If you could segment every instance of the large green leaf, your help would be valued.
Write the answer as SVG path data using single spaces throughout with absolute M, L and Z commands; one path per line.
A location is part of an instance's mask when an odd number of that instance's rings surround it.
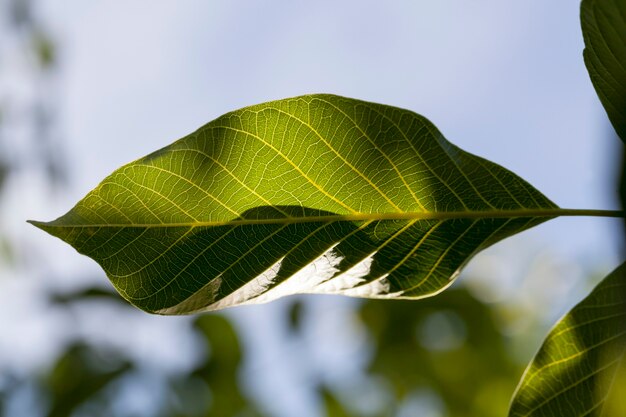
M 555 205 L 519 177 L 493 163 L 467 153 L 446 141 L 430 122 L 411 111 L 329 95 L 311 95 L 252 106 L 222 116 L 175 143 L 116 170 L 64 216 L 50 223 L 34 223 L 99 262 L 123 297 L 144 310 L 164 314 L 181 314 L 273 299 L 293 293 L 329 293 L 382 298 L 417 298 L 434 294 L 450 285 L 460 267 L 476 252 L 497 241 L 546 220 L 554 211 Z
M 581 21 L 585 45 L 584 58 L 591 79 L 597 93 L 617 133 L 626 142 L 626 0 L 583 0 L 581 7 Z
M 527 369 L 513 398 L 509 416 L 513 417 L 566 416 L 597 416 L 616 417 L 626 415 L 626 316 L 626 264 L 622 264 L 608 276 L 583 300 L 558 322 Z

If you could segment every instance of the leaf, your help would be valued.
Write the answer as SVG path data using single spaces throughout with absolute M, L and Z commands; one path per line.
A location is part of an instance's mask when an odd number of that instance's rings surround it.
M 252 106 L 222 116 L 175 143 L 116 170 L 65 215 L 51 223 L 32 223 L 65 241 L 100 264 L 122 296 L 143 310 L 164 314 L 181 314 L 269 300 L 293 293 L 326 293 L 379 298 L 419 298 L 434 294 L 449 286 L 459 270 L 473 254 L 497 241 L 535 225 L 554 215 L 555 205 L 519 177 L 493 163 L 467 153 L 448 142 L 428 120 L 407 110 L 329 95 L 310 95 Z
M 75 411 L 80 408 L 86 408 L 85 405 L 94 405 L 99 409 L 103 409 L 102 399 L 97 396 L 111 385 L 130 373 L 133 369 L 133 364 L 117 352 L 113 351 L 101 352 L 83 343 L 75 342 L 66 348 L 66 349 L 58 359 L 50 373 L 43 382 L 43 388 L 49 396 L 44 403 L 49 401 L 49 408 L 46 414 L 47 417 L 68 417 L 76 414 Z
M 616 406 L 613 400 L 618 399 L 623 411 L 626 385 L 615 383 L 623 379 L 626 363 L 624 359 L 626 352 L 626 262 L 610 274 L 582 301 L 561 319 L 547 337 L 539 351 L 526 370 L 513 398 L 509 416 L 604 416 L 611 417 L 625 414 L 608 411 L 607 403 L 614 410 Z
M 583 0 L 581 6 L 581 21 L 585 47 L 583 54 L 586 66 L 595 89 L 617 133 L 626 142 L 626 0 Z

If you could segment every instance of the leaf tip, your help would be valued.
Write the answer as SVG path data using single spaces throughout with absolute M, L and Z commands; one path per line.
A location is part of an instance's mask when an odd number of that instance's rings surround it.
M 45 222 L 33 220 L 26 220 L 26 222 L 38 228 L 39 229 L 51 234 L 52 234 L 50 225 L 51 226 L 49 222 Z

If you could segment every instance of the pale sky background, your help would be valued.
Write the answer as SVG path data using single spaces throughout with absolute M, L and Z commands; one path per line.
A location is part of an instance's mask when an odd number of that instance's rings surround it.
M 470 152 L 486 157 L 516 172 L 564 208 L 609 208 L 616 205 L 606 183 L 613 167 L 612 152 L 620 144 L 608 136 L 608 124 L 584 69 L 577 3 L 568 0 L 550 2 L 444 1 L 332 2 L 276 1 L 272 2 L 212 1 L 126 1 L 122 8 L 110 2 L 59 1 L 43 1 L 49 22 L 62 47 L 61 122 L 67 136 L 73 169 L 70 176 L 76 186 L 62 196 L 67 208 L 118 166 L 168 144 L 227 111 L 260 102 L 314 92 L 327 92 L 409 108 L 430 118 L 449 140 Z M 562 219 L 531 233 L 556 244 L 564 253 L 592 252 L 602 246 L 616 221 L 602 222 L 586 219 Z M 42 207 L 31 207 L 36 218 L 52 216 Z
M 613 182 L 619 141 L 612 137 L 610 127 L 590 82 L 583 63 L 578 2 L 569 0 L 504 2 L 500 0 L 376 1 L 165 1 L 143 0 L 110 1 L 44 0 L 39 10 L 60 46 L 59 122 L 67 144 L 71 186 L 53 195 L 39 178 L 24 176 L 10 184 L 7 202 L 8 230 L 24 242 L 23 246 L 43 258 L 38 267 L 29 267 L 30 280 L 0 280 L 0 327 L 15 330 L 10 343 L 0 342 L 0 360 L 31 362 L 43 361 L 46 353 L 28 346 L 45 343 L 62 318 L 45 316 L 45 307 L 33 308 L 40 287 L 85 285 L 106 279 L 95 263 L 24 222 L 28 218 L 47 220 L 60 216 L 115 168 L 168 144 L 226 112 L 252 104 L 308 93 L 331 93 L 407 108 L 430 118 L 450 141 L 470 152 L 491 160 L 519 174 L 563 208 L 617 208 Z M 521 298 L 531 293 L 551 306 L 550 315 L 562 313 L 572 298 L 586 291 L 575 286 L 589 269 L 605 274 L 618 264 L 618 221 L 613 219 L 565 218 L 552 221 L 510 239 L 478 256 L 468 268 L 500 282 L 507 296 L 518 290 Z M 270 305 L 234 310 L 232 314 L 246 332 L 245 339 L 260 350 L 245 378 L 253 390 L 276 392 L 290 385 L 293 395 L 282 402 L 283 415 L 292 415 L 300 403 L 316 407 L 311 395 L 297 385 L 306 383 L 309 370 L 298 371 L 303 348 L 281 345 L 272 338 L 281 330 L 265 324 L 279 319 L 286 304 Z M 97 341 L 99 328 L 104 326 L 148 361 L 183 366 L 193 357 L 193 344 L 181 330 L 186 320 L 141 316 L 136 323 L 114 323 L 105 308 L 100 319 L 79 325 Z M 349 325 L 314 328 L 311 351 L 321 372 L 340 379 L 345 369 L 360 366 L 354 358 L 364 343 Z M 347 303 L 323 297 L 314 305 L 327 317 L 319 323 L 333 323 Z M 555 288 L 539 295 L 533 286 L 520 287 L 519 277 L 531 273 L 536 281 L 553 280 Z M 556 259 L 552 267 L 533 270 L 529 254 L 547 254 Z M 295 370 L 266 375 L 279 359 Z M 164 336 L 182 341 L 153 348 L 153 341 Z M 265 325 L 266 334 L 250 330 Z

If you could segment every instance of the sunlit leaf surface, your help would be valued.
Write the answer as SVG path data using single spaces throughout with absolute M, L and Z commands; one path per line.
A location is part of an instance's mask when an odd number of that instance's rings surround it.
M 449 286 L 461 266 L 477 251 L 499 240 L 544 221 L 547 217 L 532 217 L 538 209 L 555 208 L 554 204 L 517 176 L 495 164 L 465 152 L 448 142 L 428 120 L 407 110 L 329 95 L 311 95 L 261 104 L 226 114 L 173 144 L 116 170 L 61 219 L 35 225 L 73 245 L 78 251 L 98 261 L 122 296 L 143 310 L 164 314 L 180 314 L 270 300 L 293 293 L 327 293 L 380 298 L 418 298 L 434 294 Z
M 587 68 L 596 91 L 616 131 L 623 141 L 626 141 L 626 0 L 583 0 L 581 8 L 581 17 L 582 27 L 585 44 L 584 57 Z
M 624 415 L 626 398 L 625 370 L 626 336 L 626 263 L 606 277 L 590 294 L 558 322 L 527 369 L 513 399 L 509 416 L 514 417 L 537 416 L 597 416 L 616 417 Z M 616 411 L 621 405 L 621 413 Z

